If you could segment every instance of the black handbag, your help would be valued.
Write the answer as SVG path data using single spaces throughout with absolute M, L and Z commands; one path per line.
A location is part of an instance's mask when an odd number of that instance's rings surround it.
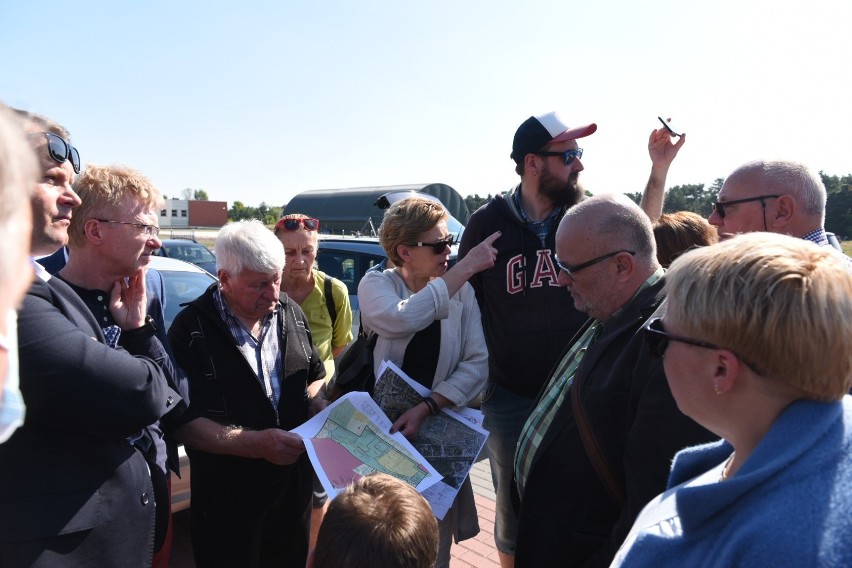
M 330 386 L 329 393 L 329 399 L 333 401 L 349 392 L 356 391 L 363 391 L 372 395 L 375 383 L 373 351 L 378 337 L 376 333 L 366 334 L 362 329 L 355 340 L 337 362 L 335 377 Z

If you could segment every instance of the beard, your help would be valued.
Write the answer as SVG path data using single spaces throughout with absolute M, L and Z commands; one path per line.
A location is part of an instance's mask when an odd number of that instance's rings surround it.
M 572 207 L 581 201 L 584 196 L 584 192 L 578 181 L 579 172 L 572 172 L 567 181 L 563 181 L 555 177 L 549 170 L 549 168 L 544 168 L 541 173 L 539 184 L 539 192 L 553 203 L 556 207 Z

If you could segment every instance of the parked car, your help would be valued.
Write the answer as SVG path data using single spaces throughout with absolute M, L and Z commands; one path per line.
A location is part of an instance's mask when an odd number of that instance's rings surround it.
M 179 238 L 175 239 L 166 239 L 162 240 L 162 246 L 154 252 L 154 255 L 171 258 L 191 263 L 204 269 L 212 275 L 216 276 L 216 262 L 215 255 L 206 247 L 193 239 L 186 239 Z
M 193 300 L 202 294 L 211 284 L 218 280 L 205 270 L 193 264 L 171 258 L 152 256 L 149 267 L 157 270 L 163 278 L 166 297 L 165 302 L 164 316 L 166 331 L 170 327 L 176 315 L 184 308 L 180 305 Z M 184 448 L 181 444 L 179 450 L 181 478 L 171 473 L 171 496 L 173 513 L 190 507 L 190 464 Z
M 155 269 L 162 275 L 166 292 L 164 315 L 165 324 L 167 330 L 177 314 L 183 309 L 180 305 L 193 300 L 199 296 L 213 283 L 218 281 L 212 274 L 194 264 L 171 258 L 152 256 L 149 267 Z

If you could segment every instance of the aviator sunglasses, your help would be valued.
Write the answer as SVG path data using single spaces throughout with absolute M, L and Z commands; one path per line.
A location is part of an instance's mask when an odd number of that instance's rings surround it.
M 583 154 L 583 148 L 578 148 L 574 150 L 569 150 L 560 152 L 548 151 L 543 151 L 535 152 L 536 155 L 545 156 L 557 156 L 562 157 L 564 161 L 564 165 L 569 165 L 573 162 L 575 158 L 581 159 Z
M 275 229 L 283 228 L 290 231 L 294 231 L 298 230 L 300 225 L 304 226 L 305 230 L 310 231 L 318 231 L 320 224 L 320 220 L 313 218 L 281 218 L 276 224 Z
M 67 160 L 71 162 L 74 172 L 79 174 L 81 170 L 81 162 L 78 150 L 59 136 L 50 132 L 41 132 L 37 133 L 32 133 L 31 136 L 45 136 L 47 140 L 47 147 L 50 157 L 57 162 L 61 164 Z
M 451 234 L 450 236 L 444 239 L 431 243 L 424 242 L 420 242 L 408 244 L 405 246 L 420 247 L 431 247 L 435 255 L 439 255 L 445 252 L 446 248 L 451 246 L 455 243 L 454 238 Z

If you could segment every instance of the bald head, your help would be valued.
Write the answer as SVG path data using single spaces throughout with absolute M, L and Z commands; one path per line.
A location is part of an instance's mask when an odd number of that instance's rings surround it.
M 561 240 L 560 235 L 569 229 L 577 234 L 577 238 L 588 243 L 596 243 L 608 249 L 625 248 L 635 252 L 634 258 L 656 270 L 654 262 L 656 251 L 652 225 L 647 215 L 631 200 L 623 194 L 604 194 L 591 197 L 568 210 L 557 230 L 557 242 Z M 573 246 L 579 244 L 574 241 Z
M 636 291 L 659 267 L 651 221 L 637 205 L 623 194 L 606 194 L 592 197 L 571 208 L 562 219 L 556 233 L 556 253 L 560 264 L 568 269 L 559 270 L 559 283 L 568 288 L 578 309 L 591 317 L 606 321 L 631 298 Z

